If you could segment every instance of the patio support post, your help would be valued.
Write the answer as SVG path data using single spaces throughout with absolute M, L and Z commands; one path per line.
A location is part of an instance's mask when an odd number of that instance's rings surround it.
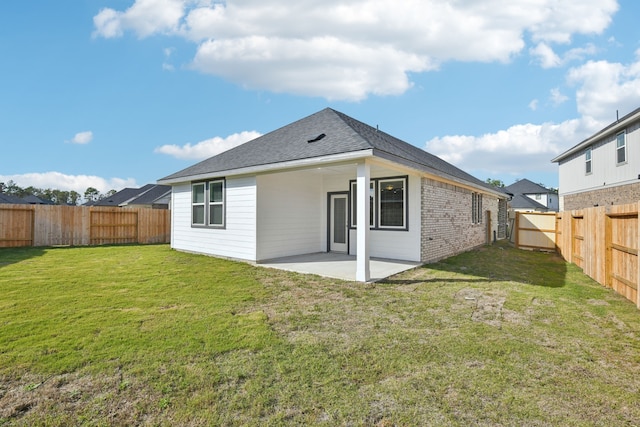
M 356 280 L 360 282 L 368 282 L 370 279 L 370 259 L 369 250 L 370 218 L 370 196 L 369 192 L 370 184 L 370 166 L 365 159 L 362 163 L 358 163 L 356 183 L 357 187 L 357 198 L 356 202 L 357 210 L 357 235 Z

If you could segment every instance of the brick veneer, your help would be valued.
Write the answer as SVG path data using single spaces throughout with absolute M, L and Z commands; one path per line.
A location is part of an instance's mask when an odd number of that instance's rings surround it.
M 568 211 L 599 206 L 615 205 L 635 203 L 640 199 L 640 183 L 634 183 L 613 187 L 605 188 L 597 190 L 568 195 L 562 197 L 563 202 L 560 210 Z
M 429 179 L 423 177 L 421 188 L 422 217 L 421 262 L 433 262 L 477 247 L 486 243 L 487 233 L 486 215 L 484 215 L 482 224 L 472 224 L 472 191 L 463 188 Z M 484 194 L 483 201 L 483 211 L 491 211 L 493 230 L 498 230 L 498 199 Z

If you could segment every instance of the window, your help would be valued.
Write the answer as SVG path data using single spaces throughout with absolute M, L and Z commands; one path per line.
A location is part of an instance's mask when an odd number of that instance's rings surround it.
M 478 224 L 482 223 L 482 194 L 478 193 L 472 193 L 472 224 Z
M 225 223 L 225 181 L 222 179 L 208 182 L 209 183 L 201 182 L 192 184 L 192 226 L 200 226 L 224 227 Z
M 378 187 L 379 201 L 379 226 L 382 228 L 404 228 L 406 223 L 406 209 L 405 190 L 406 178 L 401 178 L 397 179 L 393 179 L 379 180 Z
M 217 180 L 209 182 L 209 225 L 213 226 L 222 227 L 224 226 L 224 180 Z
M 407 196 L 406 191 L 408 177 L 404 176 L 395 178 L 375 178 L 370 181 L 369 193 L 370 211 L 369 224 L 371 228 L 378 229 L 397 229 L 408 230 L 408 224 Z M 350 181 L 351 195 L 350 227 L 355 228 L 357 224 L 357 185 L 355 181 Z
M 621 164 L 626 162 L 626 140 L 625 136 L 626 136 L 625 132 L 620 132 L 622 133 L 617 134 L 616 141 L 616 163 Z
M 351 203 L 352 207 L 351 212 L 351 226 L 356 228 L 357 224 L 357 184 L 354 180 L 351 183 Z M 370 226 L 375 228 L 375 182 L 371 180 L 370 185 Z
M 586 149 L 585 154 L 585 173 L 587 174 L 591 174 L 592 172 L 592 148 L 590 147 Z
M 535 197 L 536 200 L 541 200 L 542 196 L 541 194 L 536 194 Z
M 192 184 L 192 224 L 205 226 L 205 183 Z

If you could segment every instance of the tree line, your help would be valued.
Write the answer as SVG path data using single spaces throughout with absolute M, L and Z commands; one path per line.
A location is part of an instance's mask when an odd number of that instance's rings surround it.
M 0 193 L 9 195 L 20 198 L 24 198 L 31 195 L 35 196 L 41 199 L 50 201 L 58 205 L 76 205 L 92 201 L 98 201 L 110 197 L 117 192 L 115 190 L 111 190 L 103 194 L 93 187 L 88 187 L 82 195 L 74 190 L 68 191 L 48 188 L 43 189 L 30 186 L 23 188 L 19 186 L 11 180 L 6 183 L 0 181 Z

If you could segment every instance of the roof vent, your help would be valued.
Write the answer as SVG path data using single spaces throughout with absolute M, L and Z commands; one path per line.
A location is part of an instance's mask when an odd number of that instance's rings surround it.
M 309 143 L 311 143 L 319 141 L 325 137 L 326 137 L 326 134 L 322 133 L 320 134 L 314 138 L 306 141 Z

